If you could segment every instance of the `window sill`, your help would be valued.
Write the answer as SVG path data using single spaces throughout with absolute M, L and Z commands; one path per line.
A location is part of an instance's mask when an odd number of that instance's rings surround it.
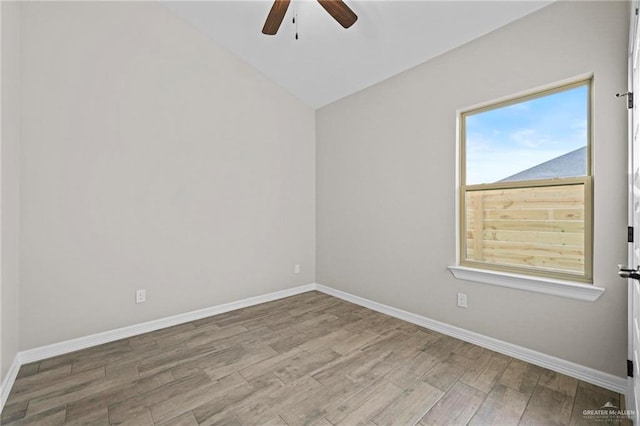
M 449 269 L 457 279 L 505 287 L 569 298 L 579 300 L 592 302 L 598 299 L 605 291 L 605 289 L 592 285 L 566 281 L 515 274 L 503 272 L 484 270 L 460 266 L 449 266 Z

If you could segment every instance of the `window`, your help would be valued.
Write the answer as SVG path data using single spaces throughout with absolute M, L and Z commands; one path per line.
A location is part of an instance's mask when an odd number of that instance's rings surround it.
M 463 266 L 588 283 L 592 282 L 592 206 L 590 89 L 592 80 L 586 80 L 462 113 L 460 119 L 461 126 L 460 209 L 460 264 Z

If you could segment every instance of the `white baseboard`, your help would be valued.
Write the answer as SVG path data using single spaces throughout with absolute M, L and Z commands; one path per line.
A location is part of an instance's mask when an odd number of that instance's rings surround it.
M 0 377 L 0 414 L 1 414 L 10 392 L 16 379 L 20 366 L 26 364 L 69 353 L 75 351 L 126 338 L 212 316 L 243 308 L 284 298 L 309 291 L 315 290 L 316 286 L 314 283 L 248 298 L 224 304 L 185 313 L 150 321 L 69 340 L 19 352 L 16 356 L 4 381 Z
M 19 354 L 17 354 L 13 362 L 10 367 L 8 372 L 4 380 L 0 381 L 0 412 L 1 414 L 10 392 L 17 377 L 21 364 Z
M 322 285 L 313 283 L 190 312 L 78 338 L 19 352 L 16 357 L 7 375 L 0 385 L 0 414 L 16 378 L 21 365 L 33 362 L 125 338 L 251 306 L 314 290 L 322 292 L 359 305 L 394 317 L 495 351 L 584 381 L 620 393 L 625 393 L 627 389 L 627 379 L 606 373 L 568 361 L 434 320 Z
M 357 296 L 316 283 L 316 290 L 350 302 L 441 333 L 495 351 L 578 379 L 619 393 L 627 393 L 627 379 L 620 377 L 536 351 L 496 339 L 477 333 L 428 318 Z
M 24 364 L 41 360 L 98 345 L 173 326 L 243 308 L 283 298 L 310 291 L 315 289 L 315 283 L 283 290 L 198 310 L 146 322 L 65 341 L 44 346 L 20 352 L 20 362 Z

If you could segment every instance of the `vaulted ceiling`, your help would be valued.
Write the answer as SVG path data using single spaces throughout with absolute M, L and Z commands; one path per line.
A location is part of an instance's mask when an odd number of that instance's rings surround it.
M 271 7 L 272 1 L 237 1 L 170 1 L 166 3 L 170 10 L 199 29 L 214 41 L 231 51 L 311 107 L 318 108 L 381 81 L 492 31 L 551 3 L 547 1 L 504 0 L 500 1 L 400 1 L 344 0 L 360 19 L 350 28 L 345 30 L 314 0 L 293 0 L 276 36 L 262 35 L 261 30 Z M 297 24 L 292 23 L 293 15 L 297 15 Z M 300 35 L 296 41 L 295 32 Z

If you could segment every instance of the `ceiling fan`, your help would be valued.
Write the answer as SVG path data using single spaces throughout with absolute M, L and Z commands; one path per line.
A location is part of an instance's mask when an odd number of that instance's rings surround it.
M 341 0 L 317 0 L 326 11 L 341 25 L 345 28 L 348 28 L 354 24 L 358 18 L 356 14 Z M 283 20 L 291 0 L 275 0 L 265 22 L 262 33 L 268 35 L 275 35 L 277 32 Z

